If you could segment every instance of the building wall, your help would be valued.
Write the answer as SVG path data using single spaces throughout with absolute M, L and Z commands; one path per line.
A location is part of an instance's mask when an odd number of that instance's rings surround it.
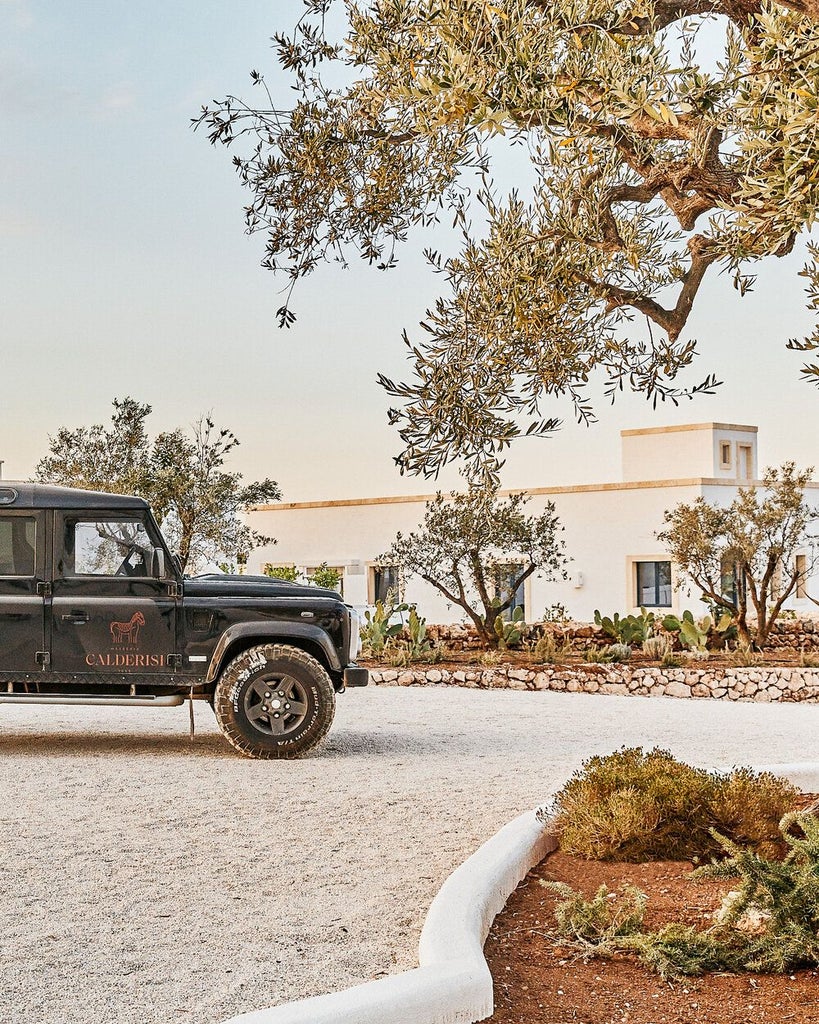
M 529 490 L 528 514 L 537 515 L 552 501 L 564 530 L 562 536 L 569 561 L 566 580 L 550 581 L 535 573 L 525 584 L 526 619 L 537 622 L 548 608 L 559 603 L 577 620 L 592 621 L 596 609 L 607 615 L 638 611 L 641 601 L 636 587 L 638 562 L 653 563 L 669 561 L 657 538 L 666 509 L 701 496 L 713 503 L 730 504 L 744 480 L 736 476 L 739 449 L 749 447 L 748 468 L 757 476 L 756 427 L 721 424 L 698 424 L 687 428 L 623 432 L 624 482 L 568 487 L 536 487 Z M 425 504 L 433 494 L 406 497 L 270 505 L 249 514 L 252 528 L 277 538 L 278 544 L 252 552 L 246 571 L 259 573 L 266 563 L 314 567 L 325 562 L 342 570 L 344 599 L 361 609 L 372 603 L 372 569 L 399 531 L 405 534 L 417 529 L 423 518 Z M 446 623 L 461 621 L 463 614 L 430 585 L 414 578 L 408 581 L 403 598 L 416 604 L 429 622 Z M 659 613 L 670 609 L 679 614 L 687 608 L 698 614 L 704 609 L 696 592 L 688 593 L 672 568 L 672 597 L 669 605 L 656 608 Z M 808 611 L 815 607 L 806 596 L 788 603 L 797 610 Z M 691 472 L 687 475 L 668 472 L 679 467 Z M 819 506 L 819 487 L 812 488 Z
M 664 511 L 680 501 L 691 501 L 702 491 L 698 481 L 685 481 L 651 485 L 602 485 L 598 487 L 541 489 L 533 492 L 526 511 L 535 516 L 552 500 L 565 531 L 561 535 L 570 561 L 567 567 L 568 580 L 551 582 L 535 574 L 526 582 L 525 602 L 527 619 L 540 619 L 546 608 L 560 602 L 575 619 L 590 620 L 598 607 L 604 614 L 637 610 L 634 562 L 659 560 L 667 557 L 653 535 L 662 527 Z M 426 495 L 416 499 L 362 504 L 326 503 L 275 506 L 249 514 L 252 528 L 277 538 L 277 544 L 252 552 L 247 572 L 260 572 L 266 563 L 314 567 L 324 561 L 344 569 L 344 594 L 346 601 L 361 608 L 369 603 L 370 569 L 400 530 L 405 534 L 417 528 L 423 517 Z M 404 598 L 416 603 L 429 622 L 453 622 L 462 619 L 461 609 L 449 607 L 443 595 L 425 582 L 416 579 L 408 581 Z M 676 597 L 671 607 L 680 612 Z
M 758 474 L 757 455 L 757 427 L 752 426 L 716 423 L 705 423 L 673 427 L 621 431 L 623 481 L 650 481 L 694 476 L 722 479 L 727 481 L 756 479 Z

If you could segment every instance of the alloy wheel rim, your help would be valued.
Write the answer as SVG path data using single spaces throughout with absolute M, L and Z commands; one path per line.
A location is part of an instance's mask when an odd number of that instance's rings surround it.
M 275 673 L 256 678 L 246 688 L 243 699 L 243 708 L 248 721 L 257 731 L 275 738 L 286 736 L 298 728 L 306 719 L 309 709 L 307 694 L 303 684 L 294 677 L 284 673 Z

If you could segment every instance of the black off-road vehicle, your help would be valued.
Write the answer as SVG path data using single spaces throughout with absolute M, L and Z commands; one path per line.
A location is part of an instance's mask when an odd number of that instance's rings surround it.
M 354 665 L 359 648 L 358 617 L 334 591 L 261 577 L 214 575 L 183 577 L 143 499 L 44 485 L 1 481 L 0 486 L 0 702 L 58 704 L 176 706 L 188 699 L 210 701 L 223 734 L 240 753 L 257 758 L 294 758 L 312 749 L 326 736 L 333 718 L 336 692 L 368 683 L 367 671 Z

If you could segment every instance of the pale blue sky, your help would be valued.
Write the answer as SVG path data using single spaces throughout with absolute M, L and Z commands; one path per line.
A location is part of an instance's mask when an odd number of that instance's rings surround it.
M 165 2 L 0 0 L 0 294 L 3 386 L 0 407 L 0 453 L 6 477 L 27 477 L 57 427 L 108 420 L 111 398 L 129 394 L 154 406 L 154 430 L 189 423 L 206 410 L 241 438 L 235 466 L 251 477 L 275 477 L 289 500 L 429 491 L 432 483 L 399 477 L 390 459 L 400 446 L 385 417 L 388 401 L 374 382 L 377 369 L 398 377 L 405 369 L 401 329 L 413 330 L 439 285 L 419 257 L 424 243 L 447 250 L 446 233 L 415 239 L 396 271 L 385 275 L 362 266 L 323 268 L 301 286 L 294 302 L 300 320 L 290 332 L 279 332 L 274 320 L 281 284 L 258 266 L 263 240 L 243 235 L 243 193 L 224 150 L 215 150 L 189 125 L 202 103 L 230 92 L 251 95 L 248 73 L 254 66 L 276 80 L 269 36 L 292 22 L 301 2 Z M 711 278 L 690 326 L 702 349 L 693 381 L 712 369 L 725 383 L 718 396 L 654 411 L 639 397 L 598 406 L 600 422 L 589 430 L 568 422 L 555 439 L 522 441 L 510 457 L 503 483 L 516 486 L 618 479 L 620 428 L 712 420 L 759 424 L 762 464 L 794 457 L 801 465 L 818 463 L 819 392 L 799 380 L 799 357 L 782 349 L 786 338 L 809 331 L 797 255 L 763 266 L 756 291 L 742 301 L 724 281 Z M 441 481 L 445 487 L 458 482 L 454 472 Z

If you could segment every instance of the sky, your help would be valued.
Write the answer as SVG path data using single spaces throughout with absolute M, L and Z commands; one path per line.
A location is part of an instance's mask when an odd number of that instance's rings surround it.
M 289 100 L 285 82 L 277 73 L 269 36 L 290 28 L 302 7 L 299 0 L 176 2 L 0 0 L 0 395 L 0 458 L 5 479 L 28 478 L 58 428 L 108 421 L 112 398 L 130 395 L 153 406 L 153 432 L 192 423 L 206 411 L 241 439 L 230 466 L 251 479 L 271 477 L 280 483 L 285 502 L 423 492 L 460 485 L 454 469 L 435 482 L 400 476 L 392 461 L 401 443 L 385 417 L 389 401 L 375 381 L 378 370 L 397 378 L 407 373 L 401 329 L 414 333 L 441 280 L 429 272 L 421 256 L 425 245 L 452 252 L 454 237 L 442 228 L 413 236 L 396 270 L 384 274 L 361 264 L 323 267 L 300 285 L 295 297 L 296 326 L 281 332 L 275 321 L 283 284 L 259 266 L 264 239 L 244 234 L 244 195 L 225 149 L 215 149 L 190 124 L 202 105 L 231 93 L 252 97 L 249 70 L 264 71 L 284 105 Z M 800 357 L 784 350 L 785 341 L 812 329 L 799 273 L 805 246 L 789 257 L 760 265 L 756 290 L 741 300 L 725 278 L 709 277 L 688 327 L 702 348 L 689 384 L 712 372 L 724 383 L 715 396 L 655 409 L 640 396 L 624 396 L 612 406 L 598 393 L 598 422 L 590 428 L 573 423 L 568 406 L 546 407 L 543 414 L 565 416 L 563 429 L 548 439 L 526 439 L 513 448 L 502 477 L 508 488 L 611 481 L 620 478 L 619 430 L 712 420 L 759 425 L 760 464 L 819 465 L 819 391 L 799 379 Z

